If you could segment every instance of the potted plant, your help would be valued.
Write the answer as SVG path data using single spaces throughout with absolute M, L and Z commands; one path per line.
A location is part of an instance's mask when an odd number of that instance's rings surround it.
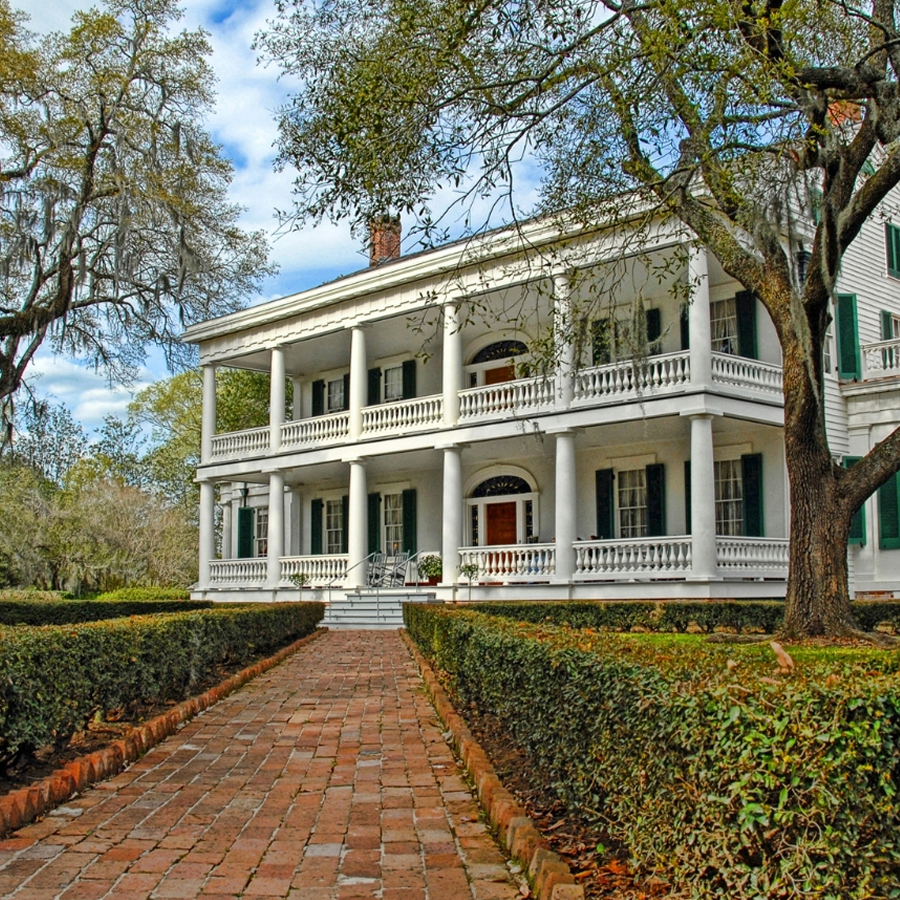
M 422 557 L 417 564 L 418 574 L 420 579 L 425 578 L 428 585 L 437 585 L 442 574 L 442 560 L 440 556 L 435 554 L 430 554 Z
M 480 568 L 478 564 L 474 562 L 470 562 L 460 566 L 459 573 L 468 579 L 468 599 L 471 603 L 471 591 L 473 579 L 478 575 Z
M 304 571 L 299 573 L 295 573 L 288 578 L 293 584 L 299 588 L 302 594 L 303 589 L 309 582 L 309 577 Z

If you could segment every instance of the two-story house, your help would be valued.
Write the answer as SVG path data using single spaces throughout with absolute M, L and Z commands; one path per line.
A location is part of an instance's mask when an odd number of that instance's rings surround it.
M 661 225 L 634 251 L 604 231 L 562 233 L 552 222 L 536 221 L 413 255 L 398 256 L 399 238 L 388 228 L 377 233 L 369 268 L 318 287 L 189 328 L 185 340 L 198 344 L 203 375 L 200 573 L 194 596 L 227 599 L 296 598 L 292 575 L 340 596 L 365 586 L 372 553 L 437 554 L 444 560 L 437 598 L 467 598 L 471 587 L 459 568 L 473 564 L 471 599 L 783 597 L 787 570 L 789 507 L 784 458 L 780 349 L 764 308 L 676 227 Z M 845 260 L 826 359 L 830 439 L 834 454 L 849 466 L 900 421 L 900 228 L 889 221 L 870 221 Z M 859 594 L 900 592 L 900 487 L 894 478 L 860 511 L 850 552 L 852 589 Z M 215 372 L 222 365 L 271 373 L 269 425 L 236 433 L 215 434 Z M 221 552 L 217 557 L 214 526 L 217 501 L 223 508 Z M 293 410 L 285 416 L 286 379 L 293 387 Z M 538 359 L 528 353 L 536 343 L 553 350 Z

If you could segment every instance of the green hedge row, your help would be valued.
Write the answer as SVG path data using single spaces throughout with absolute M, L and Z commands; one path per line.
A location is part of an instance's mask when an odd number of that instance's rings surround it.
M 165 599 L 123 600 L 62 600 L 56 599 L 37 602 L 28 600 L 17 601 L 11 600 L 0 602 L 0 625 L 13 626 L 25 625 L 32 626 L 73 624 L 106 620 L 137 615 L 146 615 L 172 613 L 213 608 L 214 604 L 210 601 L 169 600 Z
M 718 628 L 738 632 L 775 633 L 783 622 L 784 604 L 777 601 L 665 601 L 596 602 L 481 602 L 471 608 L 487 614 L 528 622 L 542 622 L 579 628 L 591 628 L 602 631 L 625 632 L 635 630 L 678 633 L 693 630 L 712 632 Z M 878 627 L 892 629 L 900 634 L 900 603 L 887 601 L 859 601 L 852 604 L 854 616 L 862 629 L 870 631 Z
M 754 898 L 816 897 L 824 900 L 900 897 L 900 809 L 897 802 L 900 756 L 900 679 L 896 654 L 840 651 L 800 663 L 792 677 L 774 673 L 774 657 L 767 646 L 716 646 L 687 635 L 618 635 L 515 622 L 464 609 L 408 605 L 404 613 L 412 639 L 449 675 L 461 697 L 494 714 L 567 804 L 598 818 L 630 852 L 639 871 L 656 871 L 695 898 Z
M 273 651 L 313 631 L 324 614 L 323 603 L 281 603 L 233 607 L 60 626 L 0 628 L 0 769 L 22 754 L 52 743 L 64 746 L 75 732 L 82 729 L 96 712 L 128 708 L 131 704 L 153 700 L 180 700 L 188 697 L 202 680 L 220 664 L 239 664 Z
M 190 601 L 190 592 L 188 588 L 166 587 L 128 587 L 102 593 L 95 597 L 94 600 L 105 601 L 133 602 L 166 600 L 169 601 Z

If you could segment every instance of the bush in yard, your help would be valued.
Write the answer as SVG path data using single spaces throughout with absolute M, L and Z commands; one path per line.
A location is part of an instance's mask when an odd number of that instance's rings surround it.
M 404 610 L 411 637 L 449 676 L 460 697 L 493 714 L 568 805 L 600 820 L 629 851 L 638 870 L 663 875 L 695 898 L 727 897 L 742 900 L 804 896 L 842 900 L 900 897 L 900 814 L 895 790 L 900 771 L 900 657 L 882 651 L 792 650 L 798 665 L 792 674 L 779 673 L 768 646 L 714 646 L 684 635 L 620 635 L 517 622 L 460 609 L 408 605 Z
M 0 770 L 18 757 L 51 743 L 63 745 L 99 711 L 122 709 L 141 702 L 184 699 L 221 664 L 240 664 L 271 652 L 313 631 L 325 612 L 323 603 L 281 603 L 238 606 L 59 626 L 0 628 Z
M 55 596 L 46 600 L 0 600 L 0 625 L 30 625 L 34 626 L 72 624 L 104 620 L 139 615 L 149 615 L 180 612 L 212 608 L 214 604 L 210 601 L 195 601 L 171 599 L 152 599 L 152 593 L 148 592 L 146 597 L 130 599 L 62 600 Z

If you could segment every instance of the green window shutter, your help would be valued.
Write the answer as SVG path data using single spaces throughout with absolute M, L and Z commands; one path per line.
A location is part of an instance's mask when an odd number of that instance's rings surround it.
M 881 340 L 889 340 L 893 339 L 893 316 L 891 312 L 887 310 L 881 310 L 880 314 L 881 330 Z
M 614 474 L 612 469 L 596 470 L 595 477 L 595 485 L 597 532 L 597 538 L 601 540 L 608 540 L 615 538 L 614 515 L 614 500 L 613 496 Z
M 403 551 L 408 552 L 412 555 L 417 552 L 417 496 L 415 488 L 402 491 L 403 537 Z
M 343 379 L 343 410 L 346 411 L 350 409 L 350 377 L 349 372 L 344 374 Z
M 665 518 L 665 477 L 663 464 L 654 464 L 646 467 L 645 471 L 647 499 L 647 535 L 653 537 L 666 535 Z
M 323 415 L 325 411 L 325 384 L 324 380 L 317 380 L 312 383 L 312 416 L 318 416 Z
M 342 525 L 341 552 L 345 554 L 348 553 L 349 543 L 348 545 L 349 529 L 349 496 L 345 495 L 341 497 L 342 509 Z
M 744 536 L 755 537 L 760 537 L 764 535 L 763 501 L 762 454 L 749 454 L 741 457 L 742 484 L 743 494 L 743 528 Z
M 865 545 L 866 541 L 865 509 L 861 506 L 852 517 L 849 535 L 848 544 Z M 844 469 L 849 469 L 859 461 L 861 457 L 855 456 L 845 456 L 842 461 Z
M 894 473 L 878 490 L 879 532 L 879 548 L 884 549 L 900 549 L 900 502 L 898 502 L 898 491 L 900 491 L 900 477 Z
M 310 555 L 321 555 L 323 552 L 323 535 L 324 501 L 320 499 L 311 500 L 310 519 L 311 532 L 310 543 Z
M 381 391 L 382 371 L 379 367 L 368 370 L 367 406 L 377 405 L 381 403 Z
M 381 497 L 380 493 L 369 493 L 368 498 L 368 548 L 367 552 L 370 554 L 380 552 L 381 548 Z
M 685 351 L 690 349 L 689 313 L 689 306 L 685 305 L 681 307 L 679 319 L 680 323 L 680 331 L 681 349 Z
M 752 293 L 745 291 L 736 293 L 735 300 L 737 321 L 738 355 L 748 358 L 758 359 L 756 324 L 756 300 Z
M 646 339 L 649 346 L 648 353 L 659 353 L 659 348 L 658 342 L 662 336 L 661 316 L 661 310 L 657 308 L 645 310 L 646 328 Z
M 414 360 L 407 360 L 402 363 L 402 395 L 403 399 L 412 399 L 416 397 L 416 361 Z
M 896 277 L 900 277 L 900 227 L 886 222 L 885 229 L 887 260 L 887 266 L 889 275 Z
M 858 332 L 857 309 L 857 300 L 856 295 L 848 294 L 839 294 L 836 298 L 838 368 L 839 378 L 853 380 L 860 378 L 861 370 Z
M 604 365 L 612 362 L 612 337 L 609 318 L 596 320 L 591 323 L 592 357 L 594 366 Z
M 239 507 L 238 513 L 237 557 L 242 559 L 254 557 L 254 538 L 255 512 L 252 507 Z
M 689 459 L 684 461 L 684 486 L 685 508 L 685 524 L 686 534 L 691 534 L 691 526 L 692 522 L 691 511 L 691 462 Z

